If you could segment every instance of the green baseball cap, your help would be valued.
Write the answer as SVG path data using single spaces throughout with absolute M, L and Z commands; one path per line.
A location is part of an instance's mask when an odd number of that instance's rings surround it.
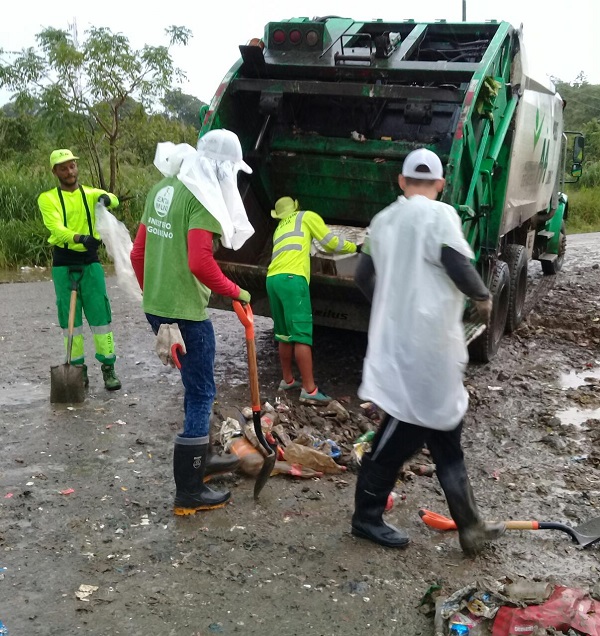
M 52 152 L 50 156 L 50 166 L 52 170 L 56 165 L 69 161 L 77 160 L 79 157 L 73 155 L 73 153 L 68 149 L 59 149 Z

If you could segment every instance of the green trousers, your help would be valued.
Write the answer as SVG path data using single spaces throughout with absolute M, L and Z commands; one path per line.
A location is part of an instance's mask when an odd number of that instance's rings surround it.
M 71 360 L 72 364 L 84 364 L 83 313 L 88 323 L 93 335 L 96 359 L 104 364 L 113 365 L 116 358 L 115 354 L 114 339 L 111 326 L 111 308 L 107 293 L 103 268 L 99 262 L 85 265 L 79 265 L 74 267 L 64 266 L 56 266 L 52 268 L 52 276 L 55 289 L 59 323 L 64 335 L 65 351 L 67 346 L 68 336 L 68 320 L 72 283 L 72 279 L 78 282 L 78 291 L 74 327 L 74 334 Z

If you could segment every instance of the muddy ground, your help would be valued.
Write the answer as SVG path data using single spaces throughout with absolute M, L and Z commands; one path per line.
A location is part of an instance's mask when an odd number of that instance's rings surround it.
M 61 634 L 192 636 L 214 634 L 341 635 L 364 634 L 415 636 L 432 633 L 432 619 L 418 609 L 420 598 L 435 581 L 449 593 L 482 575 L 556 581 L 566 585 L 591 585 L 599 579 L 598 548 L 581 550 L 559 532 L 515 532 L 505 536 L 476 559 L 463 558 L 454 533 L 440 534 L 425 528 L 416 513 L 420 506 L 448 513 L 436 477 L 416 476 L 397 483 L 397 499 L 387 519 L 408 529 L 413 544 L 397 553 L 354 538 L 349 533 L 355 473 L 298 482 L 286 476 L 272 477 L 257 505 L 252 498 L 252 481 L 240 475 L 226 482 L 233 492 L 233 502 L 224 509 L 187 518 L 173 518 L 172 441 L 182 421 L 182 387 L 177 373 L 162 366 L 153 353 L 153 337 L 139 308 L 126 299 L 109 278 L 123 390 L 109 395 L 102 387 L 98 363 L 90 363 L 91 385 L 86 403 L 73 409 L 49 405 L 49 366 L 61 361 L 61 336 L 57 328 L 52 285 L 49 281 L 0 285 L 0 440 L 0 600 L 0 617 L 13 636 Z M 535 518 L 575 524 L 600 515 L 600 235 L 571 236 L 565 270 L 516 334 L 506 338 L 494 363 L 469 368 L 467 382 L 471 398 L 464 443 L 473 484 L 484 514 L 494 518 Z M 345 406 L 354 414 L 361 412 L 356 394 L 366 342 L 362 335 L 322 331 L 316 336 L 316 377 L 334 397 L 350 399 Z M 217 338 L 218 408 L 249 403 L 243 332 L 233 313 L 212 312 Z M 279 374 L 268 319 L 257 320 L 261 392 L 274 405 Z M 75 596 L 82 584 L 98 587 L 85 602 Z M 337 424 L 327 418 L 328 436 L 344 434 Z M 539 283 L 539 264 L 532 264 L 533 283 Z

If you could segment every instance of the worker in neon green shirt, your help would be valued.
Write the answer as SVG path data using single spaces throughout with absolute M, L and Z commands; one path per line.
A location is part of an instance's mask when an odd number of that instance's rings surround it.
M 87 367 L 84 363 L 84 347 L 82 309 L 92 331 L 97 359 L 100 363 L 105 387 L 108 391 L 121 389 L 121 384 L 115 373 L 114 366 L 116 360 L 113 334 L 111 326 L 111 308 L 106 289 L 104 272 L 99 260 L 97 250 L 101 243 L 99 235 L 95 230 L 95 206 L 100 201 L 107 207 L 115 207 L 119 205 L 118 197 L 102 190 L 80 185 L 78 179 L 77 157 L 68 149 L 59 149 L 50 154 L 50 166 L 59 183 L 58 187 L 39 194 L 38 203 L 46 228 L 51 232 L 48 241 L 53 246 L 52 276 L 55 288 L 59 322 L 63 331 L 66 348 L 70 293 L 72 280 L 78 283 L 78 292 L 71 363 L 82 366 L 85 386 L 89 384 Z
M 310 404 L 327 404 L 332 398 L 320 391 L 314 382 L 312 354 L 312 312 L 309 288 L 310 278 L 310 255 L 312 239 L 316 239 L 326 251 L 342 254 L 349 254 L 360 251 L 360 247 L 331 232 L 321 217 L 313 211 L 301 211 L 297 200 L 282 196 L 276 203 L 271 215 L 279 221 L 273 237 L 273 249 L 272 258 L 267 274 L 266 284 L 274 325 L 275 338 L 278 342 L 283 377 L 279 386 L 279 390 L 288 390 L 302 387 L 299 401 Z M 294 358 L 301 374 L 301 381 L 295 380 L 292 368 Z

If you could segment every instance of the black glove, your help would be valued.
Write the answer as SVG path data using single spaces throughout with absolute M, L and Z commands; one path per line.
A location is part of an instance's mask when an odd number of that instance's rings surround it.
M 93 251 L 97 250 L 101 243 L 101 241 L 90 235 L 80 235 L 79 243 L 84 245 L 88 251 Z
M 356 253 L 361 253 L 362 251 L 362 244 L 356 244 Z
M 111 201 L 109 196 L 107 194 L 103 194 L 99 196 L 98 201 L 98 202 L 102 203 L 107 209 L 111 204 Z

